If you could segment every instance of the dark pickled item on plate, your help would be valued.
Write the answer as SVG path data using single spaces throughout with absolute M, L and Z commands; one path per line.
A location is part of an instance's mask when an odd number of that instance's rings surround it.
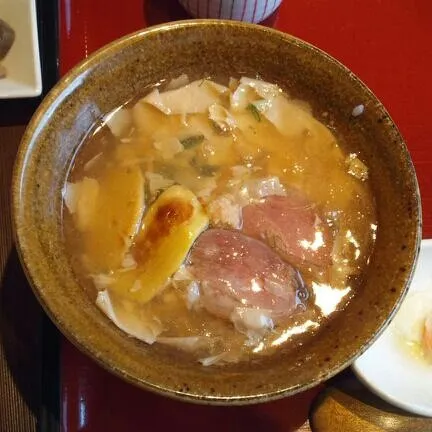
M 0 60 L 4 59 L 4 58 L 8 53 L 12 46 L 15 40 L 15 32 L 10 25 L 5 22 L 4 20 L 0 19 Z
M 0 19 L 0 61 L 4 59 L 4 58 L 8 53 L 12 46 L 15 40 L 15 32 L 4 20 Z M 0 79 L 6 78 L 7 73 L 7 69 L 0 63 Z

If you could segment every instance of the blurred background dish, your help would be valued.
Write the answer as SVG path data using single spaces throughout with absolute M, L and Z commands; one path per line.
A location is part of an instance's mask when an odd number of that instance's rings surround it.
M 41 73 L 36 15 L 35 0 L 0 0 L 0 17 L 1 21 L 0 40 L 1 44 L 0 49 L 0 74 L 2 77 L 0 80 L 0 99 L 5 98 L 11 98 L 34 97 L 40 95 L 42 90 Z
M 355 361 L 353 368 L 358 378 L 374 392 L 388 402 L 398 407 L 417 414 L 432 417 L 432 374 L 431 341 L 432 335 L 430 325 L 432 317 L 432 238 L 422 241 L 417 267 L 407 295 L 394 319 L 379 339 L 359 358 Z
M 263 21 L 273 13 L 274 13 L 283 0 L 178 0 L 184 9 L 194 17 L 198 18 L 229 19 L 254 23 L 258 23 Z

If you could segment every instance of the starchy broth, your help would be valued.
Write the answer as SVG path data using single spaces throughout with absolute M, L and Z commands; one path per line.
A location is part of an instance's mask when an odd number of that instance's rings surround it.
M 149 344 L 160 343 L 186 353 L 206 366 L 252 359 L 293 349 L 312 339 L 322 323 L 338 314 L 354 295 L 369 260 L 377 230 L 374 202 L 365 165 L 358 154 L 343 151 L 333 131 L 316 120 L 306 102 L 292 99 L 276 85 L 252 78 L 231 79 L 225 85 L 206 79 L 191 82 L 184 74 L 163 89 L 156 87 L 143 98 L 130 101 L 104 117 L 88 134 L 77 151 L 63 192 L 65 201 L 64 224 L 65 240 L 77 278 L 102 311 L 123 331 Z

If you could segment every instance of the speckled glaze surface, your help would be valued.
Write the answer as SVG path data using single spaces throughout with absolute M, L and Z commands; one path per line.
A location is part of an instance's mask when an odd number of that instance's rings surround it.
M 415 264 L 421 235 L 420 197 L 412 163 L 402 138 L 385 109 L 370 91 L 345 67 L 316 48 L 288 35 L 267 28 L 227 21 L 205 21 L 195 20 L 162 25 L 133 34 L 107 46 L 76 67 L 51 91 L 35 114 L 24 136 L 16 163 L 13 181 L 13 214 L 17 244 L 25 271 L 37 297 L 57 326 L 72 342 L 107 369 L 134 384 L 169 396 L 200 403 L 239 404 L 263 402 L 307 389 L 332 376 L 347 366 L 368 347 L 388 323 L 404 294 Z M 318 119 L 326 111 L 347 150 L 359 152 L 369 168 L 378 211 L 379 228 L 375 248 L 361 288 L 345 310 L 299 351 L 271 358 L 258 364 L 241 364 L 218 368 L 207 368 L 175 356 L 164 347 L 146 345 L 126 336 L 99 311 L 76 281 L 67 257 L 61 231 L 62 189 L 73 154 L 90 126 L 105 113 L 135 96 L 142 94 L 154 83 L 177 76 L 186 72 L 190 77 L 256 75 L 279 84 L 293 95 L 310 102 Z M 362 103 L 366 111 L 359 117 L 352 117 L 352 109 Z

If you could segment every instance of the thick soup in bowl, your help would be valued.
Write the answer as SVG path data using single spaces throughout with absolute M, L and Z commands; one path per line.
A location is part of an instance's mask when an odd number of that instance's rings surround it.
M 78 148 L 64 190 L 64 232 L 76 274 L 99 308 L 125 333 L 149 344 L 159 343 L 190 354 L 193 359 L 207 366 L 260 358 L 279 351 L 294 349 L 313 336 L 324 322 L 340 312 L 355 294 L 373 247 L 377 225 L 373 196 L 368 181 L 368 168 L 355 153 L 344 153 L 331 127 L 316 120 L 306 101 L 296 100 L 277 85 L 256 78 L 242 77 L 216 81 L 208 77 L 192 81 L 184 74 L 166 84 L 160 83 L 141 99 L 128 101 L 105 116 L 86 136 Z

